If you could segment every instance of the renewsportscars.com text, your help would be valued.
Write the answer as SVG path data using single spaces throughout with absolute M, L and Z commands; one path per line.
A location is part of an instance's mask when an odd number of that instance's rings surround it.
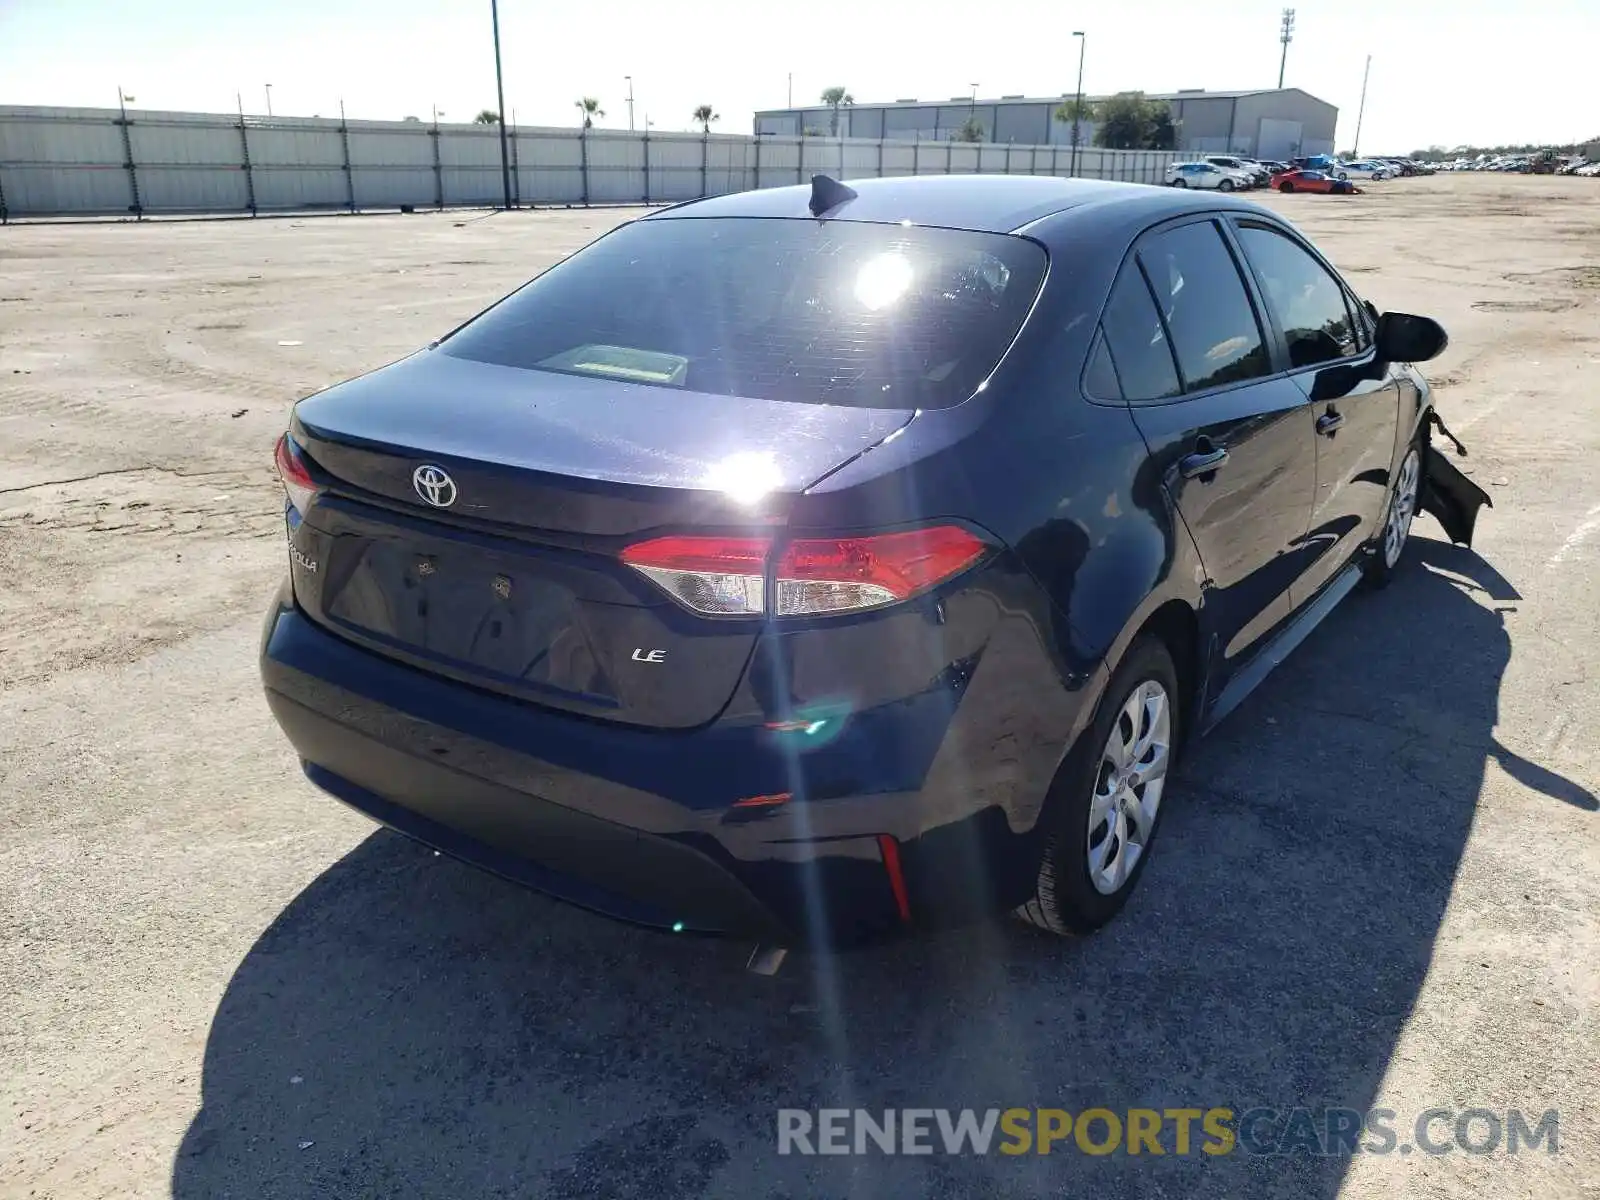
M 1492 1155 L 1528 1152 L 1559 1153 L 1559 1113 L 1552 1111 L 1431 1108 L 1403 1120 L 1391 1109 L 1228 1108 L 1113 1109 L 1097 1107 L 1075 1111 L 1057 1108 L 864 1110 L 860 1109 L 778 1110 L 778 1153 L 810 1155 L 959 1155 L 1080 1153 L 1090 1155 L 1279 1155 L 1348 1156 L 1358 1154 Z

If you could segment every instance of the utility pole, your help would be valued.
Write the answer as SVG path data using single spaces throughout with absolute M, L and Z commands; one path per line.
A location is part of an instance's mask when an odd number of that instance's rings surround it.
M 628 113 L 628 126 L 630 133 L 635 132 L 634 117 L 634 101 L 633 82 L 631 74 L 624 77 L 628 87 L 627 101 Z
M 788 75 L 787 107 L 792 109 L 793 105 L 793 74 L 791 71 Z
M 1072 36 L 1080 40 L 1080 56 L 1074 116 L 1070 175 L 1076 178 L 1078 169 L 1080 134 L 1080 126 L 1084 100 L 1083 84 L 1084 61 L 1086 46 L 1086 33 L 1082 31 L 1073 31 Z
M 497 120 L 499 131 L 504 207 L 508 210 L 512 208 L 509 156 L 506 129 L 500 42 L 497 0 L 491 0 L 491 8 L 497 89 Z
M 1371 55 L 1369 54 L 1366 59 L 1366 66 L 1364 70 L 1360 104 L 1358 108 L 1358 119 L 1352 151 L 1353 157 L 1359 157 L 1359 142 L 1364 112 L 1365 99 L 1370 71 Z
M 1295 24 L 1296 12 L 1294 8 L 1284 8 L 1282 12 L 1280 31 L 1280 40 L 1282 44 L 1282 51 L 1280 59 L 1280 71 L 1278 79 L 1278 89 L 1282 89 L 1284 84 L 1287 50 L 1292 39 Z
M 266 101 L 267 116 L 270 118 L 272 115 L 271 95 L 272 83 L 265 83 L 264 86 Z

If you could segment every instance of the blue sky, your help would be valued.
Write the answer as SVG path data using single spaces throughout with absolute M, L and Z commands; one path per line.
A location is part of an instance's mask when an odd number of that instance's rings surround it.
M 698 103 L 712 103 L 723 117 L 717 129 L 748 133 L 753 110 L 785 105 L 791 71 L 796 102 L 810 102 L 828 84 L 844 84 L 860 101 L 963 96 L 978 82 L 980 96 L 1060 94 L 1076 87 L 1075 28 L 1088 30 L 1085 90 L 1271 87 L 1277 82 L 1279 1 L 1134 0 L 1078 6 L 1053 0 L 987 0 L 971 3 L 853 0 L 848 4 L 764 3 L 760 0 L 602 0 L 589 4 L 501 0 L 507 108 L 523 124 L 575 124 L 577 96 L 598 95 L 610 126 L 627 127 L 626 75 L 633 75 L 636 123 L 682 130 Z M 427 119 L 434 104 L 455 120 L 495 104 L 488 0 L 139 0 L 0 0 L 0 103 L 113 106 L 119 82 L 141 108 L 230 111 L 241 92 L 248 112 L 264 112 L 266 82 L 277 113 L 335 115 L 342 96 L 351 117 Z M 1600 105 L 1592 101 L 1591 74 L 1576 58 L 1600 48 L 1600 0 L 1299 0 L 1286 81 L 1340 106 L 1340 146 L 1352 140 L 1366 54 L 1374 56 L 1361 142 L 1369 151 L 1400 153 L 1431 143 L 1567 140 L 1600 136 Z

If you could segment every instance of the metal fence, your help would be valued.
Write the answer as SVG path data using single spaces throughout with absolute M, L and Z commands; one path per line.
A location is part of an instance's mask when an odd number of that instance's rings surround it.
M 379 209 L 498 205 L 504 202 L 499 132 L 497 126 L 309 118 L 263 118 L 208 114 L 0 106 L 0 218 Z M 655 204 L 806 181 L 815 172 L 846 178 L 983 172 L 1064 176 L 1074 173 L 1072 147 L 616 131 L 508 127 L 512 201 L 519 205 Z M 1076 175 L 1160 184 L 1173 152 L 1079 148 Z

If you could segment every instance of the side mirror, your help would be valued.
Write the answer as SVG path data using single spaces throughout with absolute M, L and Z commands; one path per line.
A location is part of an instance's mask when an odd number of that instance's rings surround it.
M 1427 317 L 1392 312 L 1383 314 L 1377 319 L 1376 344 L 1379 359 L 1389 362 L 1413 363 L 1431 360 L 1444 351 L 1448 344 L 1448 335 L 1439 323 Z

